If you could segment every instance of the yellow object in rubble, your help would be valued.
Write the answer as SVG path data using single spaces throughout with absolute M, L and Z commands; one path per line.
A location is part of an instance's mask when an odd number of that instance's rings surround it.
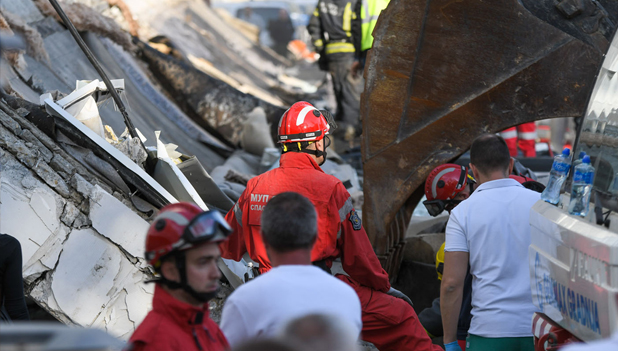
M 438 275 L 438 279 L 442 281 L 442 277 L 444 266 L 445 245 L 445 243 L 443 243 L 438 251 L 436 255 L 436 270 Z

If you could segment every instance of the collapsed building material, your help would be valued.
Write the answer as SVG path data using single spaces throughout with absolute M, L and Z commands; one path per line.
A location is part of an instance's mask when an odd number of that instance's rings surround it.
M 131 41 L 130 36 L 126 33 L 111 19 L 104 16 L 85 5 L 77 2 L 73 3 L 68 3 L 62 2 L 62 6 L 68 17 L 79 31 L 90 31 L 106 37 L 122 46 L 126 51 L 132 52 L 135 48 Z M 38 8 L 44 15 L 53 17 L 60 21 L 61 19 L 48 0 L 33 0 Z
M 107 0 L 110 6 L 116 6 L 121 12 L 128 24 L 128 29 L 129 33 L 133 36 L 138 36 L 139 25 L 135 20 L 129 8 L 123 0 Z
M 2 56 L 4 56 L 12 66 L 23 66 L 23 59 L 20 55 L 19 51 L 15 51 L 11 50 L 11 51 L 2 52 Z M 15 33 L 11 29 L 8 23 L 0 12 L 0 30 L 7 35 L 12 35 Z
M 22 19 L 16 15 L 9 12 L 9 11 L 0 9 L 0 12 L 13 32 L 17 32 L 23 36 L 27 45 L 26 51 L 28 55 L 38 61 L 49 65 L 50 63 L 49 56 L 44 46 L 41 34 L 34 28 L 30 26 Z M 1 24 L 0 27 L 4 27 Z
M 272 135 L 276 135 L 276 127 L 281 116 L 286 110 L 282 107 L 273 105 L 247 94 L 242 93 L 223 82 L 213 78 L 194 68 L 169 56 L 165 55 L 142 42 L 137 41 L 141 57 L 148 63 L 151 70 L 183 110 L 205 129 L 221 136 L 231 145 L 239 145 L 242 128 L 242 123 L 253 109 L 259 106 L 265 111 L 268 121 L 271 126 Z
M 82 51 L 98 74 L 102 79 L 117 108 L 122 116 L 127 129 L 131 136 L 137 139 L 141 144 L 141 141 L 131 120 L 128 115 L 124 104 L 121 100 L 116 90 L 97 60 L 94 56 L 77 31 L 73 24 L 59 4 L 56 0 L 48 0 L 67 28 Z
M 169 203 L 178 202 L 169 192 L 158 183 L 147 173 L 122 153 L 111 145 L 104 139 L 98 135 L 63 109 L 49 97 L 44 100 L 46 111 L 56 118 L 56 127 L 66 135 L 73 136 L 75 144 L 93 152 L 100 158 L 111 164 L 121 177 L 129 183 L 134 185 L 142 196 L 154 205 L 158 207 L 162 207 Z
M 193 186 L 170 157 L 166 148 L 159 138 L 160 133 L 157 133 L 157 147 L 156 151 L 157 155 L 157 161 L 153 171 L 153 175 L 154 179 L 176 197 L 179 201 L 183 201 L 195 203 L 203 210 L 208 210 L 208 207 Z
M 393 0 L 383 12 L 373 33 L 375 40 L 367 61 L 365 90 L 361 103 L 365 201 L 363 214 L 367 232 L 385 269 L 396 279 L 404 244 L 403 235 L 413 209 L 422 196 L 424 179 L 435 166 L 452 160 L 467 150 L 474 138 L 483 133 L 493 133 L 515 125 L 540 119 L 583 116 L 599 68 L 618 19 L 618 5 L 607 2 L 581 2 L 582 10 L 570 15 L 553 1 L 512 0 L 499 2 L 474 1 L 470 2 Z
M 23 253 L 24 275 L 28 295 L 56 318 L 68 324 L 97 327 L 106 330 L 114 336 L 126 339 L 145 315 L 150 306 L 152 287 L 142 284 L 150 277 L 142 256 L 147 223 L 125 195 L 115 192 L 68 154 L 55 142 L 30 122 L 0 101 L 0 161 L 2 165 L 1 180 L 0 232 L 10 233 L 20 241 Z M 29 111 L 21 108 L 20 113 L 27 116 Z

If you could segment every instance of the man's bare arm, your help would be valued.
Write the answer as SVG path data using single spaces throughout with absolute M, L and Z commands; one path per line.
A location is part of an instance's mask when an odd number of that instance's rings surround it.
M 440 292 L 440 304 L 444 334 L 443 340 L 445 344 L 452 342 L 457 340 L 457 329 L 458 319 L 461 307 L 464 282 L 468 266 L 469 252 L 445 252 L 444 265 L 444 270 Z

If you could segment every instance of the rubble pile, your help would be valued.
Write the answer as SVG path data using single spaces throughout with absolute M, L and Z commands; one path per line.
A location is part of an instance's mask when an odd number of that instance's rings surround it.
M 204 209 L 229 210 L 246 185 L 247 179 L 276 166 L 279 154 L 271 135 L 286 105 L 316 92 L 316 87 L 283 74 L 288 61 L 259 46 L 222 19 L 200 0 L 130 1 L 79 0 L 59 2 L 110 79 L 123 83 L 117 90 L 140 137 L 115 141 L 127 126 L 112 99 L 98 99 L 106 93 L 97 89 L 84 95 L 90 102 L 72 105 L 63 100 L 101 79 L 47 0 L 0 1 L 0 27 L 22 35 L 27 49 L 2 55 L 0 85 L 0 232 L 15 236 L 22 244 L 26 294 L 55 318 L 67 324 L 100 328 L 125 340 L 150 310 L 153 287 L 144 283 L 152 275 L 143 258 L 145 235 L 150 221 L 161 206 L 174 201 L 192 201 Z M 356 198 L 362 200 L 361 186 L 355 171 L 336 156 L 328 161 L 325 171 L 342 178 Z M 232 286 L 242 283 L 245 265 L 232 261 L 222 268 Z M 84 105 L 97 116 L 93 130 L 77 119 Z M 216 318 L 226 296 L 212 302 Z
M 32 112 L 22 108 L 15 111 L 0 101 L 0 159 L 2 167 L 0 192 L 2 198 L 0 232 L 9 233 L 18 238 L 22 246 L 24 267 L 24 278 L 29 296 L 56 318 L 64 323 L 101 328 L 118 337 L 128 337 L 148 311 L 153 287 L 143 284 L 149 276 L 143 258 L 143 244 L 148 223 L 134 207 L 126 195 L 116 191 L 89 171 L 26 118 Z

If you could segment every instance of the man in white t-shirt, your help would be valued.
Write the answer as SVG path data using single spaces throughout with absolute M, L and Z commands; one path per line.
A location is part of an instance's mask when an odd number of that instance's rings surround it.
M 472 317 L 466 351 L 500 350 L 505 351 L 534 351 L 531 321 L 536 309 L 531 299 L 528 262 L 528 248 L 531 242 L 530 235 L 529 215 L 531 207 L 540 199 L 540 193 L 524 188 L 518 181 L 508 178 L 513 166 L 506 143 L 501 137 L 494 134 L 485 134 L 474 140 L 470 152 L 470 166 L 479 185 L 473 194 L 452 211 L 446 230 L 446 241 L 443 280 L 441 286 L 441 305 L 446 351 L 462 350 L 456 342 L 456 332 L 466 268 L 469 261 L 472 278 Z
M 351 287 L 317 267 L 311 264 L 311 251 L 317 237 L 317 213 L 312 203 L 302 195 L 290 191 L 278 195 L 269 201 L 263 211 L 261 219 L 262 237 L 273 269 L 240 287 L 230 295 L 224 305 L 220 327 L 232 347 L 249 339 L 256 338 L 273 337 L 288 321 L 310 314 L 331 314 L 353 327 L 358 338 L 362 328 L 360 300 Z

